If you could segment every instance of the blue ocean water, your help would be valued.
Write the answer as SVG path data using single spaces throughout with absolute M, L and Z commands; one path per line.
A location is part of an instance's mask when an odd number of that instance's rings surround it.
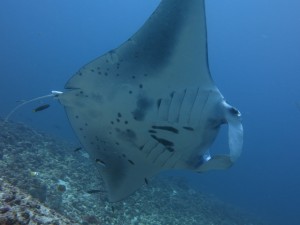
M 231 0 L 224 1 L 206 0 L 210 68 L 215 82 L 228 101 L 242 112 L 245 132 L 245 143 L 243 155 L 233 168 L 226 171 L 203 174 L 179 173 L 186 176 L 202 189 L 216 195 L 225 201 L 236 205 L 269 220 L 274 224 L 300 224 L 299 210 L 300 200 L 300 110 L 299 106 L 300 98 L 300 32 L 299 28 L 300 16 L 298 11 L 300 4 L 297 0 L 282 1 L 252 0 L 243 1 Z M 118 0 L 107 1 L 97 0 L 84 1 L 74 0 L 59 1 L 55 0 L 1 0 L 0 5 L 0 116 L 4 118 L 19 100 L 27 100 L 38 96 L 47 94 L 52 90 L 62 90 L 65 83 L 81 66 L 109 50 L 118 46 L 138 29 L 158 5 L 160 1 Z M 42 113 L 32 114 L 35 104 L 24 107 L 13 115 L 13 120 L 25 123 L 38 129 L 70 140 L 76 141 L 61 105 L 57 102 L 50 100 L 51 107 Z M 224 128 L 211 151 L 227 148 L 226 129 Z

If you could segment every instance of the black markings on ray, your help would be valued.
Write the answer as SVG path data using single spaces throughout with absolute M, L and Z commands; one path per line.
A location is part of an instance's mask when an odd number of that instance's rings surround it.
M 106 72 L 103 74 L 106 76 L 108 76 L 108 73 Z
M 148 184 L 148 179 L 146 178 L 144 178 L 144 180 L 146 184 L 147 186 Z
M 85 126 L 88 126 L 87 122 L 86 124 L 85 122 Z
M 145 144 L 139 147 L 140 152 L 141 151 L 142 151 L 145 146 Z
M 83 128 L 80 127 L 79 130 L 83 131 Z
M 183 127 L 185 129 L 190 131 L 194 131 L 194 128 L 190 127 L 185 127 L 187 126 Z
M 154 130 L 148 130 L 149 133 L 158 133 Z
M 142 83 L 141 85 L 140 83 L 139 88 L 141 88 L 142 90 L 143 86 Z
M 117 118 L 116 120 L 119 124 L 120 121 L 121 120 Z
M 92 72 L 95 72 L 95 70 L 93 69 L 89 70 Z
M 159 109 L 162 101 L 161 97 L 160 99 L 158 99 L 156 103 L 157 105 L 157 109 Z
M 123 156 L 121 157 L 126 158 L 126 155 L 124 154 L 121 155 Z
M 77 119 L 80 117 L 77 115 L 74 117 Z
M 118 117 L 122 117 L 122 115 L 119 111 L 118 113 Z
M 177 134 L 178 133 L 180 132 L 175 128 L 170 126 L 152 126 L 153 129 L 158 129 L 172 132 Z
M 133 165 L 135 165 L 135 164 L 132 160 L 128 159 L 128 162 Z
M 158 136 L 152 135 L 150 136 L 158 142 L 167 147 L 171 147 L 174 146 L 174 143 L 168 140 L 161 138 L 156 137 Z
M 139 97 L 137 101 L 137 107 L 140 108 L 148 109 L 153 105 L 153 101 L 150 99 L 146 97 Z
M 136 108 L 132 113 L 134 119 L 138 121 L 143 121 L 148 111 L 152 106 L 154 102 L 146 97 L 138 97 L 138 99 L 136 103 Z
M 109 122 L 113 125 L 114 123 L 114 121 Z
M 135 79 L 137 77 L 133 76 L 132 75 L 132 79 Z
M 171 100 L 174 96 L 175 92 L 174 91 L 170 93 Z
M 129 93 L 130 94 L 134 93 L 130 90 Z
M 82 76 L 82 73 L 80 72 L 77 74 L 80 76 Z
M 174 148 L 168 147 L 169 148 L 165 148 L 170 152 L 174 152 L 175 151 Z
M 119 145 L 119 142 L 114 143 L 117 145 Z
M 143 75 L 146 77 L 149 75 L 146 73 Z
M 124 120 L 124 124 L 128 124 L 128 123 L 127 119 L 125 122 Z
M 129 139 L 135 139 L 136 138 L 136 134 L 133 130 L 129 129 L 126 129 L 126 133 L 125 136 Z
M 118 77 L 121 75 L 118 73 L 115 75 Z
M 101 75 L 102 73 L 103 72 L 98 72 L 98 75 Z

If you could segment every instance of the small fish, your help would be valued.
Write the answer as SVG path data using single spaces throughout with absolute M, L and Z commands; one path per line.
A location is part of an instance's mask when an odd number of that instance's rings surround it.
M 34 177 L 39 175 L 39 172 L 34 171 L 30 171 L 30 175 Z
M 106 164 L 101 160 L 100 159 L 96 159 L 96 163 L 101 166 L 104 167 L 106 167 Z
M 74 152 L 77 152 L 83 148 L 81 147 L 76 147 L 78 148 L 74 149 Z
M 62 184 L 58 184 L 56 188 L 57 190 L 57 191 L 61 192 L 65 192 L 67 189 L 67 187 L 66 186 Z
M 90 194 L 94 194 L 99 193 L 104 191 L 94 189 L 86 191 L 86 192 Z
M 49 104 L 46 104 L 42 105 L 34 109 L 33 108 L 33 112 L 37 112 L 42 111 L 50 107 L 50 105 Z

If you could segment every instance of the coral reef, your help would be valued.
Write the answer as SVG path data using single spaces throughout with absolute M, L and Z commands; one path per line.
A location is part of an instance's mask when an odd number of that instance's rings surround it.
M 38 201 L 34 199 L 29 195 L 23 192 L 17 188 L 6 182 L 0 178 L 0 224 L 4 225 L 21 224 L 43 224 L 56 225 L 79 224 L 64 217 L 53 210 L 48 208 Z
M 2 220 L 1 224 L 12 224 L 10 218 L 14 220 L 24 218 L 24 224 L 30 220 L 32 224 L 42 224 L 34 221 L 43 217 L 48 224 L 72 224 L 127 225 L 175 225 L 179 224 L 196 225 L 259 225 L 266 224 L 234 207 L 224 203 L 213 197 L 192 188 L 184 178 L 172 176 L 158 176 L 127 199 L 116 203 L 109 203 L 103 182 L 84 150 L 79 150 L 77 146 L 37 132 L 22 124 L 6 122 L 0 119 L 0 175 L 1 181 L 0 197 L 1 201 L 0 216 Z M 20 193 L 19 189 L 33 197 Z

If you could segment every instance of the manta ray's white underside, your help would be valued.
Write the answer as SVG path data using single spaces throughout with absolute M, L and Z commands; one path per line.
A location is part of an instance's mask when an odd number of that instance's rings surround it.
M 58 97 L 64 106 L 71 124 L 80 141 L 98 168 L 106 183 L 111 201 L 117 201 L 127 197 L 156 174 L 163 170 L 174 169 L 185 169 L 201 172 L 213 169 L 224 169 L 230 167 L 240 154 L 243 140 L 243 133 L 239 111 L 227 104 L 212 80 L 209 70 L 207 52 L 207 41 L 204 0 L 162 0 L 159 6 L 139 31 L 119 47 L 94 60 L 79 70 L 67 83 L 65 87 L 68 91 Z M 206 157 L 208 149 L 214 141 L 220 127 L 223 123 L 228 123 L 230 154 Z

